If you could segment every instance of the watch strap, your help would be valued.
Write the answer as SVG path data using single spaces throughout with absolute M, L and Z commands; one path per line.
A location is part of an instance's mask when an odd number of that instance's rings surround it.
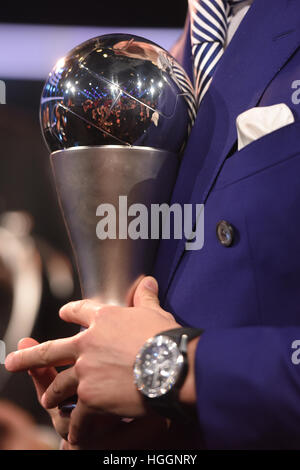
M 157 398 L 150 398 L 144 395 L 145 402 L 148 403 L 151 409 L 156 411 L 160 415 L 165 417 L 171 419 L 179 420 L 187 423 L 191 422 L 195 420 L 192 416 L 185 412 L 183 406 L 179 403 L 178 396 L 178 390 L 173 389 L 165 395 Z
M 164 331 L 156 335 L 157 336 L 167 336 L 175 340 L 178 345 L 180 343 L 181 339 L 184 334 L 187 335 L 189 341 L 201 335 L 204 331 L 203 329 L 190 327 L 180 327 L 178 328 L 172 329 Z

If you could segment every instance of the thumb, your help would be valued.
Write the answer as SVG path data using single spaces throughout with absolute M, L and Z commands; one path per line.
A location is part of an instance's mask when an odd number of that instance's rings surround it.
M 158 284 L 155 278 L 148 276 L 144 277 L 138 285 L 134 294 L 133 306 L 138 307 L 156 308 L 160 306 L 158 296 Z

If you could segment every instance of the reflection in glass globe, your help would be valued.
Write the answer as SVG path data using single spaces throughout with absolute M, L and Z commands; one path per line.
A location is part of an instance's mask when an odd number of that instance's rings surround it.
M 59 60 L 49 75 L 42 93 L 40 116 L 41 124 L 46 142 L 51 152 L 71 147 L 82 146 L 117 145 L 147 146 L 178 153 L 182 148 L 194 121 L 196 110 L 193 88 L 184 70 L 168 52 L 146 39 L 126 34 L 112 34 L 91 39 L 75 48 L 64 58 Z

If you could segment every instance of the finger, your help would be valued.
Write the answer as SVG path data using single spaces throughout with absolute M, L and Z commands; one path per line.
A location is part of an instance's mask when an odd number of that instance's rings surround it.
M 32 369 L 28 371 L 31 377 L 35 387 L 38 400 L 41 402 L 42 396 L 53 381 L 57 374 L 57 370 L 53 367 L 44 367 L 46 368 Z M 18 349 L 25 349 L 29 347 L 35 346 L 39 344 L 37 341 L 31 338 L 24 338 L 19 341 L 18 345 Z
M 85 299 L 79 301 L 71 302 L 65 305 L 60 309 L 59 314 L 60 318 L 67 322 L 74 323 L 84 327 L 88 327 L 94 319 L 95 312 L 102 306 L 97 302 L 90 299 Z
M 156 308 L 160 306 L 158 296 L 158 284 L 155 278 L 151 277 L 152 276 L 148 276 L 143 278 L 137 287 L 134 296 L 134 306 L 139 307 Z
M 35 346 L 39 344 L 35 339 L 28 337 L 26 337 L 19 340 L 18 345 L 18 350 L 24 349 Z
M 134 295 L 138 285 L 139 285 L 141 281 L 145 276 L 146 275 L 140 275 L 133 284 L 130 288 L 126 296 L 126 305 L 130 307 L 134 306 Z
M 49 409 L 53 408 L 57 406 L 65 400 L 70 397 L 76 394 L 78 383 L 77 375 L 75 373 L 74 366 L 57 374 L 55 378 L 48 388 L 45 392 L 42 398 L 42 404 L 45 408 Z
M 26 349 L 22 349 L 8 355 L 5 362 L 6 369 L 13 372 L 30 369 L 51 366 L 55 366 L 71 364 L 75 362 L 77 356 L 75 336 L 71 338 L 65 338 L 46 342 Z
M 72 444 L 72 447 L 77 446 L 81 449 L 92 450 L 101 448 L 101 442 L 106 441 L 106 437 L 110 436 L 110 442 L 107 448 L 111 445 L 114 440 L 114 437 L 122 423 L 121 418 L 117 416 L 97 413 L 94 409 L 93 412 L 88 411 L 88 414 L 85 418 L 84 423 L 80 423 L 79 433 L 72 437 L 69 431 L 69 435 L 68 439 L 73 438 L 74 442 L 76 438 L 76 444 Z
M 79 399 L 76 406 L 72 412 L 71 415 L 69 430 L 68 441 L 70 444 L 75 445 L 85 440 L 88 433 L 89 425 L 94 416 L 95 412 L 89 408 Z
M 41 369 L 31 369 L 30 371 L 30 375 L 34 384 L 37 396 L 38 399 L 41 404 L 41 400 L 43 395 L 55 378 L 57 374 L 55 368 L 43 368 Z
M 45 367 L 41 368 L 31 369 L 28 372 L 32 379 L 35 387 L 37 396 L 40 403 L 42 404 L 42 397 L 45 392 L 51 384 L 57 375 L 57 370 L 53 367 Z M 69 425 L 69 418 L 61 415 L 57 409 L 51 409 L 49 412 L 56 432 L 64 438 L 67 438 Z M 40 344 L 31 338 L 25 338 L 20 340 L 18 345 L 18 349 L 34 346 Z

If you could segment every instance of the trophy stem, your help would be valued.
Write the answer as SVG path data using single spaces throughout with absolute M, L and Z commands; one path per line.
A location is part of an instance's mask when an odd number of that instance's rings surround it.
M 151 238 L 151 233 L 145 234 L 145 227 L 141 228 L 140 236 L 131 236 L 128 226 L 133 219 L 134 212 L 140 215 L 138 208 L 142 208 L 149 217 L 143 220 L 148 226 L 152 204 L 169 203 L 177 172 L 179 159 L 176 154 L 154 148 L 121 146 L 103 146 L 99 147 L 77 147 L 51 153 L 51 162 L 60 203 L 76 260 L 83 298 L 97 297 L 101 303 L 127 306 L 130 302 L 132 291 L 140 276 L 151 274 L 159 237 Z

